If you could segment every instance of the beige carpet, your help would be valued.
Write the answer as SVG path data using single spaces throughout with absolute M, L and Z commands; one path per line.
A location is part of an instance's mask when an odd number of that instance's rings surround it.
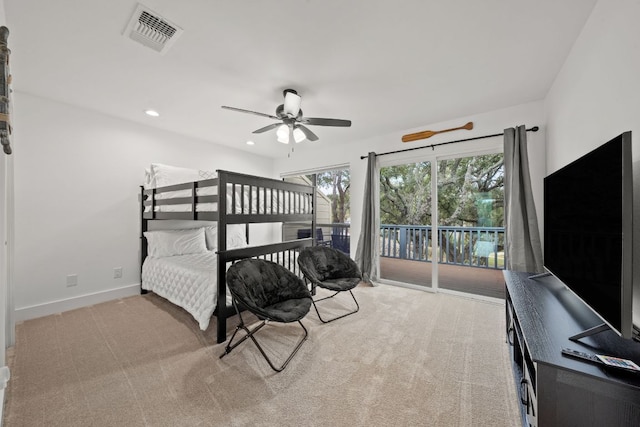
M 204 334 L 186 313 L 154 295 L 137 296 L 24 322 L 17 326 L 15 347 L 8 352 L 12 378 L 7 389 L 4 418 L 5 426 L 421 426 L 515 426 L 520 424 L 517 399 L 504 334 L 504 306 L 443 294 L 433 294 L 402 288 L 384 286 L 355 288 L 361 312 L 330 324 L 320 324 L 313 309 L 303 321 L 309 330 L 309 338 L 283 373 L 273 373 L 249 340 L 222 359 L 218 358 L 225 344 L 215 344 L 215 321 Z M 282 349 L 296 338 L 299 328 L 293 325 L 265 327 L 257 337 L 271 349 Z

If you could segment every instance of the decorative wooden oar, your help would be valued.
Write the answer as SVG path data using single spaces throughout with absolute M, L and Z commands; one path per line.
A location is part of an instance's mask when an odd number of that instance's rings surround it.
M 458 130 L 464 129 L 469 130 L 473 129 L 473 122 L 467 122 L 464 126 L 448 129 L 437 131 L 432 131 L 428 130 L 410 134 L 405 135 L 401 138 L 403 142 L 410 142 L 418 140 L 423 139 L 429 138 L 437 134 L 442 133 Z

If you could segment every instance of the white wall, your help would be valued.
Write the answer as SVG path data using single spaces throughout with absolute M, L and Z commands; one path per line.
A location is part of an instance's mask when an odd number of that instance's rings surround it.
M 545 110 L 547 125 L 547 172 L 552 172 L 625 131 L 632 130 L 632 140 L 634 179 L 634 242 L 640 243 L 640 26 L 637 21 L 640 16 L 640 2 L 636 0 L 599 0 L 565 63 L 546 99 Z M 635 315 L 634 322 L 640 326 L 640 248 L 636 247 L 634 251 Z
M 541 129 L 536 133 L 528 132 L 529 151 L 533 189 L 539 218 L 541 218 L 542 188 L 542 180 L 545 174 L 543 103 L 540 101 L 500 110 L 482 113 L 445 122 L 428 124 L 423 126 L 347 145 L 339 150 L 329 150 L 322 143 L 322 138 L 316 143 L 299 144 L 290 158 L 275 159 L 275 170 L 282 174 L 317 168 L 324 168 L 332 165 L 349 163 L 351 172 L 351 244 L 351 252 L 354 257 L 360 232 L 366 170 L 366 160 L 361 160 L 360 156 L 366 156 L 369 151 L 381 153 L 466 138 L 501 133 L 504 129 L 524 124 L 529 128 L 536 125 Z M 502 136 L 439 147 L 434 152 L 439 156 L 448 156 L 491 149 L 502 146 L 503 141 Z M 402 135 L 423 130 L 437 130 L 461 126 L 470 121 L 474 122 L 474 129 L 470 131 L 463 130 L 437 135 L 428 139 L 409 143 L 401 143 Z M 402 159 L 415 162 L 421 160 L 421 156 L 429 156 L 433 154 L 431 149 L 411 151 L 403 154 L 379 157 L 381 161 L 387 162 Z
M 633 0 L 599 0 L 545 100 L 545 113 L 547 124 L 547 173 L 552 172 L 628 129 L 633 131 L 634 150 L 640 140 L 640 26 L 637 21 L 640 14 L 640 2 Z M 635 150 L 636 158 L 640 158 L 640 150 Z
M 206 170 L 224 169 L 273 177 L 272 160 L 203 141 L 159 130 L 23 93 L 16 93 L 14 102 L 16 138 L 15 151 L 15 307 L 17 320 L 31 318 L 115 297 L 139 292 L 139 189 L 144 177 L 144 168 L 155 162 Z M 69 274 L 78 274 L 78 286 L 67 287 L 66 279 Z M 113 279 L 114 267 L 123 267 L 123 279 Z

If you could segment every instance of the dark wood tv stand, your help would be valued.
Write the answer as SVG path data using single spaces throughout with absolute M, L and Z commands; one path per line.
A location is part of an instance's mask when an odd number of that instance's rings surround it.
M 530 274 L 505 271 L 507 340 L 511 347 L 515 378 L 522 405 L 523 421 L 524 426 L 640 426 L 640 375 L 610 368 L 562 355 L 561 348 L 570 348 L 589 353 L 605 354 L 632 360 L 640 366 L 640 343 L 622 338 L 610 331 L 583 338 L 578 343 L 568 338 L 602 322 L 590 309 L 553 276 L 529 279 Z

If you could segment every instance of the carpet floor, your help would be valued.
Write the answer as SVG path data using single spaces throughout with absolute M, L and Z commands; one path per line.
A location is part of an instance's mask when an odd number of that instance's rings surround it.
M 303 321 L 310 336 L 286 369 L 279 374 L 271 370 L 252 342 L 247 341 L 220 360 L 225 345 L 215 341 L 215 319 L 204 333 L 187 313 L 153 294 L 131 297 L 18 323 L 16 330 L 16 345 L 7 351 L 11 376 L 5 397 L 4 426 L 457 426 L 516 426 L 521 424 L 518 403 L 505 336 L 504 305 L 444 294 L 435 294 L 392 286 L 359 287 L 353 290 L 361 306 L 360 312 L 329 324 L 321 324 L 313 308 Z M 256 336 L 274 358 L 286 354 L 302 332 L 297 324 L 270 324 Z M 349 297 L 340 295 L 340 300 L 320 303 L 328 316 L 353 305 Z M 229 318 L 230 330 L 236 325 L 236 317 Z

